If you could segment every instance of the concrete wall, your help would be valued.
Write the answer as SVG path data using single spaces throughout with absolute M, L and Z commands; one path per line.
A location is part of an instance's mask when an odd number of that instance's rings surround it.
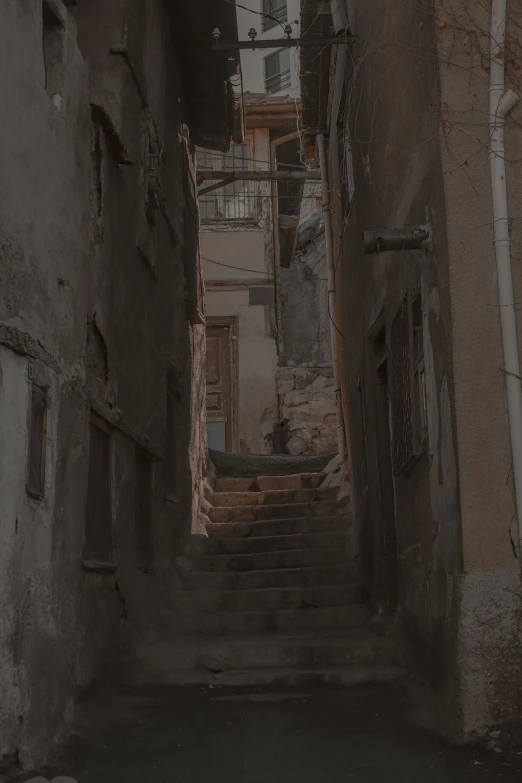
M 354 507 L 359 527 L 362 565 L 376 606 L 386 606 L 389 598 L 386 576 L 389 557 L 383 520 L 382 456 L 379 452 L 379 379 L 376 373 L 376 348 L 371 339 L 380 318 L 385 327 L 388 358 L 391 352 L 390 327 L 407 288 L 421 286 L 427 409 L 426 447 L 393 480 L 398 582 L 397 629 L 405 656 L 430 684 L 439 705 L 452 722 L 454 734 L 464 736 L 520 708 L 520 577 L 510 532 L 514 519 L 509 438 L 507 426 L 494 260 L 491 244 L 491 213 L 487 137 L 487 58 L 489 19 L 477 2 L 469 13 L 458 3 L 442 3 L 433 16 L 402 1 L 389 6 L 379 1 L 351 4 L 357 42 L 350 58 L 339 48 L 330 122 L 335 125 L 344 79 L 354 99 L 349 105 L 356 196 L 347 218 L 337 198 L 336 231 L 343 258 L 338 271 L 339 309 L 343 317 L 339 343 L 353 478 Z M 434 240 L 429 250 L 363 255 L 360 236 L 363 229 L 420 225 L 430 223 Z M 513 250 L 518 302 L 521 292 L 517 238 L 521 196 L 518 162 L 509 165 L 510 212 L 513 217 Z M 507 127 L 508 158 L 520 161 L 521 141 L 515 130 L 519 108 Z M 338 150 L 333 145 L 329 152 L 332 193 L 340 193 Z M 510 58 L 519 48 L 514 27 L 510 27 Z
M 183 121 L 183 95 L 162 2 L 82 3 L 71 14 L 59 0 L 53 4 L 63 21 L 63 64 L 57 89 L 62 100 L 53 99 L 45 82 L 41 0 L 2 4 L 0 25 L 7 33 L 1 53 L 0 91 L 4 108 L 0 125 L 0 240 L 2 247 L 2 282 L 0 307 L 0 766 L 16 759 L 27 765 L 43 757 L 59 741 L 72 718 L 76 696 L 101 682 L 131 648 L 133 639 L 155 620 L 175 585 L 172 562 L 198 517 L 200 470 L 204 455 L 203 400 L 203 327 L 188 325 L 185 314 L 183 266 L 179 238 L 183 236 L 183 206 L 186 202 L 182 179 L 184 148 L 179 135 Z M 104 418 L 111 432 L 114 561 L 97 570 L 82 565 L 85 525 L 91 408 Z M 138 248 L 143 217 L 143 175 L 144 130 L 152 121 L 164 146 L 167 162 L 163 182 L 166 210 L 157 215 L 156 250 L 147 260 Z M 139 569 L 134 526 L 134 479 L 136 443 L 145 448 L 153 461 L 153 508 L 154 570 Z M 29 400 L 32 382 L 47 390 L 48 410 L 45 493 L 39 500 L 26 493 Z M 178 386 L 178 503 L 165 499 L 161 464 L 165 447 L 166 373 L 171 372 Z M 109 47 L 125 41 L 128 54 L 109 54 Z M 125 156 L 133 165 L 120 164 Z
M 275 26 L 264 32 L 262 28 L 262 17 L 258 15 L 262 8 L 262 0 L 246 0 L 242 4 L 245 8 L 237 8 L 239 40 L 249 40 L 248 31 L 253 27 L 258 31 L 257 40 L 282 38 L 284 34 L 280 25 Z M 241 51 L 241 64 L 243 77 L 243 88 L 246 92 L 265 93 L 264 58 L 278 49 L 259 49 L 254 51 L 245 50 Z M 275 95 L 290 95 L 298 99 L 300 97 L 299 64 L 296 48 L 289 50 L 290 57 L 291 83 L 278 92 L 274 92 Z M 300 13 L 300 0 L 287 0 L 288 18 L 289 23 L 299 19 Z M 299 26 L 292 25 L 293 37 L 299 34 Z

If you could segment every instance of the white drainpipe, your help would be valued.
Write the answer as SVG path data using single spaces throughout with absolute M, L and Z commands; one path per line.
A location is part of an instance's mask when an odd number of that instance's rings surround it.
M 333 242 L 327 164 L 325 152 L 324 134 L 317 134 L 317 142 L 321 175 L 323 216 L 324 220 L 328 286 L 328 298 L 333 372 L 334 376 L 334 384 L 336 400 L 337 438 L 339 455 L 343 464 L 345 460 L 346 443 L 343 416 L 342 399 L 338 367 L 335 304 L 335 273 L 333 253 Z
M 504 365 L 512 455 L 520 552 L 522 554 L 522 387 L 521 383 L 518 341 L 516 325 L 510 247 L 504 136 L 505 118 L 520 98 L 513 90 L 505 91 L 505 44 L 507 0 L 492 0 L 490 61 L 489 114 L 489 151 L 492 193 L 494 237 L 494 249 L 497 273 Z

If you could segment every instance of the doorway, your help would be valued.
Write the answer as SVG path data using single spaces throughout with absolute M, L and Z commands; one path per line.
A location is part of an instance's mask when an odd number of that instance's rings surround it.
M 207 344 L 206 371 L 206 400 L 208 445 L 211 449 L 229 452 L 238 450 L 237 438 L 238 434 L 237 412 L 238 406 L 237 359 L 237 317 L 215 316 L 207 318 L 206 332 Z

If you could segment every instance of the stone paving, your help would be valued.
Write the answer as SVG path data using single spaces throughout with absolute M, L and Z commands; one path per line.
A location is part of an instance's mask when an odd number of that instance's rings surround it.
M 422 704 L 398 686 L 370 685 L 352 689 L 327 686 L 288 689 L 262 688 L 131 686 L 105 692 L 82 707 L 72 740 L 50 768 L 39 770 L 44 777 L 35 779 L 40 783 L 166 783 L 211 781 L 215 783 L 477 783 L 494 779 L 499 783 L 521 780 L 522 765 L 498 753 L 482 750 L 451 748 L 435 734 L 419 725 L 419 717 L 427 719 Z

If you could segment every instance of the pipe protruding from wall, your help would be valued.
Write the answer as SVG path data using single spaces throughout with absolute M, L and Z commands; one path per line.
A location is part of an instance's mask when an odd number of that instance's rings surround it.
M 407 250 L 424 248 L 430 237 L 429 231 L 423 227 L 414 227 L 410 228 L 390 229 L 381 229 L 367 230 L 363 232 L 363 242 L 364 252 L 368 254 L 387 251 Z
M 490 46 L 489 127 L 489 147 L 493 216 L 493 244 L 497 275 L 505 383 L 511 444 L 516 511 L 518 522 L 518 555 L 520 560 L 522 552 L 522 393 L 516 313 L 511 257 L 511 241 L 509 227 L 508 193 L 506 175 L 505 118 L 520 98 L 513 90 L 505 90 L 505 51 L 507 0 L 492 0 Z

